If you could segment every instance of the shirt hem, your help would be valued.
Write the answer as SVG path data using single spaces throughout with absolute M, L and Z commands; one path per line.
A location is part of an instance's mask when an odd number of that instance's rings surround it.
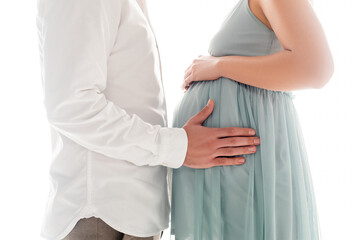
M 164 226 L 155 231 L 148 232 L 144 232 L 140 233 L 132 230 L 123 226 L 119 226 L 119 224 L 113 224 L 113 221 L 105 217 L 99 215 L 93 214 L 89 215 L 83 214 L 79 214 L 81 215 L 76 216 L 59 235 L 55 236 L 52 237 L 44 233 L 44 231 L 41 232 L 40 236 L 45 239 L 50 240 L 61 240 L 63 239 L 72 231 L 76 224 L 80 219 L 92 217 L 96 217 L 101 219 L 107 224 L 115 230 L 128 235 L 139 237 L 147 237 L 154 236 L 158 234 L 169 227 L 169 223 L 161 225 Z
M 118 226 L 118 224 L 113 224 L 112 220 L 109 219 L 105 217 L 97 216 L 101 219 L 107 224 L 111 227 L 120 232 L 125 234 L 137 237 L 149 237 L 154 236 L 158 234 L 169 227 L 169 224 L 164 224 L 164 226 L 159 228 L 158 230 L 149 232 L 145 232 L 140 233 L 132 230 L 123 226 Z

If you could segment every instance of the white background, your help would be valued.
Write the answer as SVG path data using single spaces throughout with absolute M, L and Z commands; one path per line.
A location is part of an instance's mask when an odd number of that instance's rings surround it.
M 360 96 L 360 40 L 358 12 L 360 5 L 356 0 L 315 0 L 314 7 L 326 33 L 335 61 L 335 72 L 330 82 L 321 90 L 303 90 L 294 92 L 296 96 L 294 100 L 301 121 L 307 148 L 317 201 L 323 240 L 359 239 L 360 196 L 359 192 L 360 176 L 359 150 L 360 124 L 359 110 Z M 0 239 L 40 239 L 39 234 L 48 191 L 48 170 L 51 154 L 49 130 L 43 106 L 36 27 L 35 23 L 36 5 L 35 0 L 0 1 L 0 153 Z M 153 24 L 159 43 L 163 66 L 164 80 L 169 113 L 169 123 L 171 124 L 173 110 L 183 94 L 180 87 L 184 70 L 198 54 L 206 55 L 209 41 L 236 0 L 151 0 L 150 5 Z

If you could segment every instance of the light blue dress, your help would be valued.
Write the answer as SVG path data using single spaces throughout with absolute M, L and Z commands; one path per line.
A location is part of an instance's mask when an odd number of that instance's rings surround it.
M 207 169 L 191 169 L 184 166 L 173 170 L 172 185 L 172 200 L 171 233 L 176 240 L 319 240 L 319 231 L 316 204 L 306 150 L 301 128 L 293 100 L 295 95 L 291 92 L 274 91 L 254 87 L 222 77 L 217 80 L 195 82 L 184 95 L 175 112 L 173 127 L 182 127 L 188 119 L 200 111 L 206 104 L 209 98 L 214 99 L 215 105 L 212 115 L 204 122 L 204 126 L 215 127 L 249 127 L 255 129 L 256 135 L 260 137 L 261 143 L 255 154 L 245 156 L 246 163 L 239 166 L 224 166 Z M 220 28 L 211 41 L 209 53 L 214 56 L 236 55 L 251 56 L 268 55 L 283 50 L 281 45 L 274 32 L 261 22 L 250 10 L 247 0 L 240 0 L 229 14 Z

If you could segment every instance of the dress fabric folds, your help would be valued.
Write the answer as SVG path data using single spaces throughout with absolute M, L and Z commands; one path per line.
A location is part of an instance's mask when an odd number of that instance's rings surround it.
M 215 102 L 213 113 L 202 125 L 210 127 L 248 127 L 254 129 L 261 142 L 255 154 L 245 155 L 246 161 L 244 165 L 215 167 L 208 169 L 192 169 L 184 166 L 172 170 L 171 224 L 171 235 L 174 240 L 318 240 L 320 235 L 315 198 L 305 144 L 298 116 L 293 101 L 295 95 L 291 92 L 262 89 L 222 77 L 212 81 L 201 81 L 193 83 L 177 106 L 174 117 L 173 127 L 181 127 L 194 115 L 202 109 L 210 98 Z M 236 55 L 255 56 L 271 54 L 283 50 L 274 32 L 261 23 L 250 10 L 247 0 L 240 0 L 226 18 L 224 23 L 211 41 L 209 53 L 214 56 Z

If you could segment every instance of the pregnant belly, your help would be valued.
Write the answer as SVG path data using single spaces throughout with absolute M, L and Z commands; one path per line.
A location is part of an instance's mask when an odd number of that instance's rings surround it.
M 214 110 L 207 120 L 202 125 L 212 127 L 250 127 L 256 130 L 259 126 L 259 122 L 265 122 L 267 118 L 275 118 L 276 115 L 281 115 L 285 108 L 294 108 L 292 101 L 293 96 L 292 92 L 274 91 L 255 87 L 222 77 L 213 81 L 204 81 L 194 82 L 184 95 L 182 100 L 176 108 L 173 123 L 173 127 L 182 127 L 189 119 L 200 111 L 207 103 L 210 98 L 214 100 Z

